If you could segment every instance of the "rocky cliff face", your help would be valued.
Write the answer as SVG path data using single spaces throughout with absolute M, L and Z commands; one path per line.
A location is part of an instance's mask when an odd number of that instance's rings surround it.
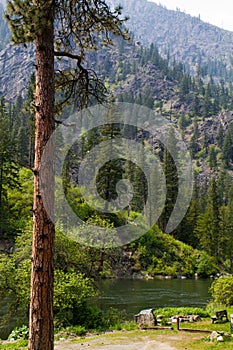
M 25 95 L 29 79 L 31 74 L 34 70 L 34 52 L 33 45 L 29 45 L 25 48 L 21 46 L 15 46 L 8 44 L 6 48 L 0 52 L 0 96 L 5 96 L 7 100 L 13 100 L 20 94 Z
M 0 0 L 0 49 L 1 47 L 0 56 L 0 96 L 5 96 L 7 100 L 13 100 L 20 94 L 25 95 L 26 89 L 28 84 L 29 78 L 34 69 L 34 57 L 33 46 L 29 44 L 27 48 L 20 46 L 14 46 L 9 43 L 10 39 L 10 32 L 6 23 L 4 19 L 3 20 L 4 12 L 5 0 Z

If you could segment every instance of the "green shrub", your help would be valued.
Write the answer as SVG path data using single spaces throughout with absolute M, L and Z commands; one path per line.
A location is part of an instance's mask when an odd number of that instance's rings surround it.
M 105 328 L 105 323 L 104 318 L 103 311 L 98 308 L 99 307 L 93 306 L 85 306 L 87 307 L 81 309 L 79 313 L 79 318 L 77 319 L 78 323 L 86 328 L 86 329 L 91 330 L 101 330 Z
M 202 251 L 198 260 L 197 271 L 198 276 L 203 277 L 207 277 L 212 275 L 216 275 L 216 274 L 219 270 L 219 268 L 218 268 L 214 257 L 210 257 L 206 252 Z
M 210 288 L 210 291 L 214 302 L 220 304 L 224 305 L 229 306 L 233 305 L 233 276 L 225 276 L 218 279 L 214 280 Z
M 123 329 L 127 331 L 130 331 L 135 330 L 139 327 L 138 326 L 134 321 L 129 321 L 124 323 L 123 324 Z
M 87 331 L 86 331 L 85 327 L 78 325 L 76 326 L 72 326 L 67 328 L 68 333 L 74 335 L 79 336 L 83 336 L 85 335 Z
M 163 315 L 165 319 L 175 315 L 185 315 L 183 316 L 190 315 L 198 315 L 203 318 L 205 318 L 210 317 L 209 312 L 204 309 L 200 308 L 186 307 L 164 307 L 166 308 L 162 308 L 154 310 L 153 312 L 155 316 L 159 315 Z
M 115 324 L 115 325 L 111 327 L 111 329 L 118 330 L 119 331 L 123 329 L 123 325 L 120 323 L 119 323 Z
M 111 326 L 113 326 L 122 322 L 123 320 L 124 322 L 124 316 L 120 310 L 111 307 L 105 311 L 103 315 L 103 316 L 105 320 L 105 325 L 107 328 Z
M 24 340 L 28 339 L 28 327 L 26 325 L 22 325 L 24 326 L 14 328 L 10 334 L 8 338 L 8 340 L 13 341 L 11 340 L 16 340 L 21 339 L 19 340 Z
M 55 270 L 54 298 L 54 312 L 56 320 L 58 325 L 62 326 L 75 325 L 86 325 L 81 323 L 83 313 L 88 315 L 87 308 L 87 302 L 89 298 L 95 295 L 93 284 L 90 279 L 86 278 L 81 274 L 79 274 L 74 271 L 64 272 L 60 270 Z

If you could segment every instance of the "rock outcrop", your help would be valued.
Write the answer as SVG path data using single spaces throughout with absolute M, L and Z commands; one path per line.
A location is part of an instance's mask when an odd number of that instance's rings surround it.
M 34 70 L 35 56 L 34 49 L 33 45 L 28 45 L 27 48 L 20 46 L 13 46 L 12 44 L 8 44 L 6 48 L 0 52 L 0 96 L 5 96 L 7 100 L 14 100 L 20 93 L 23 97 L 25 95 L 29 80 L 30 76 Z

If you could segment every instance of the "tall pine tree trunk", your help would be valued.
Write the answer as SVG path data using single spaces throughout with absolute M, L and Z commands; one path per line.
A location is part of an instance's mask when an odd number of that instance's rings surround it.
M 48 25 L 43 27 L 41 31 L 36 38 L 36 96 L 35 149 L 34 178 L 33 237 L 32 260 L 31 285 L 30 307 L 29 320 L 29 350 L 52 350 L 54 346 L 53 321 L 53 291 L 54 269 L 54 243 L 55 229 L 52 221 L 47 214 L 41 197 L 40 178 L 41 159 L 46 143 L 53 132 L 54 128 L 54 52 L 53 15 L 51 10 L 51 18 L 48 18 Z M 47 173 L 46 180 L 46 190 L 50 192 L 48 196 L 51 200 L 50 204 L 53 208 L 54 196 L 54 176 L 52 162 L 53 164 L 53 151 L 51 148 L 51 164 L 48 164 L 46 168 Z

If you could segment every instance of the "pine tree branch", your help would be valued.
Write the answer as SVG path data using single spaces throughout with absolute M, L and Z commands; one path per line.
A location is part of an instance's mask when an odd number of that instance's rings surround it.
M 75 123 L 66 123 L 63 121 L 62 121 L 55 119 L 55 123 L 58 124 L 62 125 L 66 127 L 71 127 L 76 128 L 77 126 L 77 124 Z
M 76 59 L 78 62 L 80 64 L 82 60 L 82 57 L 79 55 L 74 54 L 67 52 L 60 52 L 54 51 L 54 55 L 57 57 L 67 57 L 72 59 Z

